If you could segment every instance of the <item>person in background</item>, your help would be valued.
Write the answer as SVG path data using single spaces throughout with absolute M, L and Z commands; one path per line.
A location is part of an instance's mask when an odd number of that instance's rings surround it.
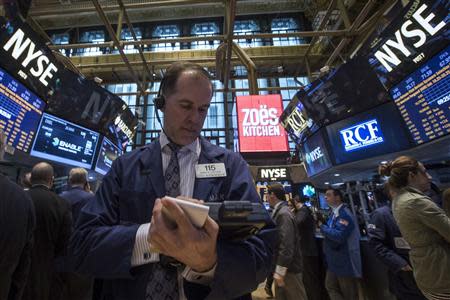
M 411 157 L 405 156 L 400 156 L 393 161 L 379 166 L 379 175 L 388 176 L 389 190 L 392 197 L 392 204 L 394 217 L 404 238 L 411 249 L 409 254 L 414 276 L 418 286 L 427 299 L 450 299 L 450 220 L 443 210 L 436 205 L 425 193 L 430 189 L 431 176 L 427 172 L 423 164 Z
M 72 223 L 71 213 L 69 205 L 61 198 L 50 190 L 53 184 L 54 174 L 53 168 L 49 163 L 42 162 L 37 164 L 32 168 L 31 175 L 31 179 L 32 187 L 28 192 L 33 202 L 36 214 L 36 228 L 34 232 L 34 244 L 32 255 L 31 267 L 24 294 L 23 300 L 56 300 L 61 299 L 63 287 L 61 279 L 56 272 L 54 263 L 55 258 L 65 254 L 71 233 Z
M 21 183 L 22 186 L 25 191 L 28 191 L 31 187 L 32 186 L 31 181 L 31 172 L 26 172 L 22 178 Z
M 71 245 L 77 259 L 77 267 L 81 271 L 103 279 L 103 296 L 110 300 L 191 299 L 251 299 L 250 293 L 265 279 L 270 271 L 277 238 L 275 224 L 270 224 L 258 233 L 242 241 L 227 241 L 219 236 L 219 225 L 209 216 L 202 228 L 194 226 L 179 205 L 165 196 L 176 197 L 180 196 L 207 201 L 244 200 L 260 203 L 248 166 L 239 154 L 213 145 L 200 135 L 213 94 L 213 86 L 208 73 L 202 66 L 187 62 L 177 62 L 167 68 L 154 104 L 165 115 L 160 137 L 152 143 L 117 158 L 104 178 L 94 200 L 85 205 L 80 213 Z M 168 226 L 163 209 L 171 214 L 177 226 Z
M 272 217 L 277 225 L 280 241 L 278 251 L 276 254 L 276 265 L 273 277 L 275 282 L 275 298 L 278 300 L 290 300 L 307 299 L 303 281 L 302 268 L 302 259 L 300 245 L 300 238 L 297 227 L 295 223 L 294 218 L 288 206 L 286 199 L 285 190 L 281 184 L 275 183 L 268 186 L 268 200 L 273 210 Z
M 94 280 L 90 276 L 79 274 L 75 272 L 75 267 L 71 253 L 69 252 L 67 256 L 62 257 L 57 260 L 58 270 L 63 278 L 65 287 L 64 292 L 64 300 L 88 300 L 92 299 L 93 285 Z M 69 189 L 60 194 L 61 198 L 65 199 L 71 208 L 73 224 L 77 222 L 80 211 L 85 204 L 93 200 L 94 196 L 90 191 L 90 187 L 88 181 L 88 172 L 83 168 L 74 168 L 70 170 L 68 179 Z
M 35 216 L 33 204 L 28 194 L 24 192 L 22 188 L 11 181 L 0 172 L 0 190 L 1 194 L 0 201 L 0 292 L 0 300 L 21 300 L 25 285 L 29 272 L 31 260 L 33 233 L 35 222 Z M 0 128 L 0 162 L 3 161 L 4 148 L 6 141 L 6 137 Z
M 443 193 L 443 198 L 442 196 L 443 202 L 443 209 L 448 217 L 450 217 L 450 188 L 448 189 L 446 189 Z
M 358 300 L 359 279 L 362 277 L 362 267 L 360 251 L 360 234 L 355 216 L 351 212 L 347 205 L 343 203 L 343 197 L 341 191 L 336 189 L 328 189 L 325 194 L 326 201 L 333 211 L 326 224 L 320 224 L 320 230 L 324 237 L 324 250 L 327 266 L 327 271 L 325 285 L 331 300 Z
M 320 269 L 320 265 L 317 245 L 315 237 L 315 220 L 309 207 L 305 205 L 307 198 L 296 195 L 293 199 L 295 222 L 297 226 L 300 238 L 300 247 L 302 255 L 303 267 L 303 281 L 307 295 L 309 300 L 320 300 L 321 298 Z
M 393 215 L 390 203 L 388 201 L 387 205 L 380 207 L 372 212 L 368 228 L 369 244 L 374 251 L 377 258 L 386 265 L 388 269 L 389 283 L 389 289 L 395 295 L 398 300 L 421 300 L 426 299 L 418 288 L 413 276 L 409 258 L 409 252 L 410 248 L 408 244 L 404 239 L 396 222 Z M 384 199 L 387 199 L 387 192 L 382 194 Z M 389 188 L 387 183 L 385 189 Z M 383 193 L 377 193 L 380 195 Z

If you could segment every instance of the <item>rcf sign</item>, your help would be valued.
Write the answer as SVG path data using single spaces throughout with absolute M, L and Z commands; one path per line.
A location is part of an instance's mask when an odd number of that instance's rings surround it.
M 238 120 L 239 140 L 240 152 L 264 152 L 271 151 L 276 152 L 289 151 L 287 137 L 286 133 L 279 123 L 279 118 L 283 111 L 281 95 L 252 95 L 250 96 L 238 96 L 236 100 L 238 113 Z

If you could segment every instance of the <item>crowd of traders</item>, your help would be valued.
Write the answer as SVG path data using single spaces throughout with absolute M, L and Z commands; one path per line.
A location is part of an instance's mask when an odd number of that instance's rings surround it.
M 164 195 L 219 202 L 230 199 L 261 203 L 247 165 L 240 155 L 213 145 L 200 135 L 213 92 L 208 73 L 199 65 L 188 63 L 176 63 L 167 69 L 158 96 L 157 108 L 164 113 L 164 125 L 159 140 L 116 159 L 95 195 L 89 192 L 85 170 L 74 169 L 69 176 L 70 191 L 59 196 L 51 191 L 54 174 L 51 164 L 41 162 L 33 167 L 30 178 L 31 186 L 27 192 L 0 174 L 0 226 L 0 300 L 12 299 L 54 300 L 63 299 L 140 300 L 157 299 L 251 299 L 251 292 L 272 273 L 276 299 L 359 299 L 364 296 L 359 283 L 364 274 L 361 263 L 360 236 L 354 216 L 345 204 L 341 191 L 330 189 L 326 191 L 326 199 L 333 212 L 327 220 L 315 220 L 299 200 L 293 204 L 295 214 L 288 208 L 281 185 L 270 185 L 269 196 L 273 221 L 257 233 L 243 240 L 225 240 L 220 238 L 218 224 L 209 216 L 202 227 L 195 227 L 180 207 Z M 448 215 L 424 194 L 429 187 L 431 178 L 421 163 L 410 157 L 401 157 L 379 168 L 382 174 L 388 176 L 388 193 L 392 201 L 392 217 L 389 224 L 386 213 L 381 210 L 374 213 L 370 236 L 378 256 L 391 268 L 394 292 L 399 299 L 413 299 L 410 294 L 429 299 L 450 299 L 450 223 Z M 325 281 L 320 278 L 317 260 L 321 260 L 314 236 L 317 221 L 322 235 L 326 269 Z M 167 222 L 166 212 L 172 216 L 173 222 Z M 397 224 L 400 231 L 391 231 Z M 75 294 L 89 291 L 87 295 Z

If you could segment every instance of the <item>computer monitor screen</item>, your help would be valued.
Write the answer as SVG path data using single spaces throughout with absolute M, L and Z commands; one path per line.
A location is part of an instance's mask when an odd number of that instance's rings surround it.
M 36 131 L 46 103 L 22 84 L 11 76 L 4 70 L 0 68 L 0 129 L 3 129 L 6 134 L 8 144 L 17 149 L 28 153 L 28 151 Z
M 88 129 L 46 113 L 44 113 L 35 139 L 30 154 L 33 156 L 55 161 L 64 164 L 72 165 L 90 169 L 92 165 L 96 147 L 99 139 L 99 134 Z
M 303 143 L 301 148 L 304 162 L 307 173 L 310 177 L 330 168 L 332 165 L 330 157 L 324 136 L 325 136 L 325 132 L 322 130 L 317 132 L 311 136 Z
M 448 47 L 442 51 L 425 63 L 421 65 L 418 69 L 404 79 L 391 90 L 391 94 L 400 112 L 415 143 L 420 144 L 430 141 L 450 133 L 450 46 L 446 46 Z
M 96 163 L 95 167 L 95 171 L 103 175 L 105 175 L 110 169 L 114 160 L 119 156 L 121 155 L 121 152 L 117 146 L 113 144 L 110 140 L 105 137 L 103 137 L 102 144 L 101 144 Z
M 403 150 L 410 147 L 410 140 L 404 124 L 398 111 L 393 103 L 389 102 L 365 112 L 359 114 L 355 116 L 327 126 L 327 131 L 331 149 L 333 154 L 334 164 L 340 164 L 360 160 Z

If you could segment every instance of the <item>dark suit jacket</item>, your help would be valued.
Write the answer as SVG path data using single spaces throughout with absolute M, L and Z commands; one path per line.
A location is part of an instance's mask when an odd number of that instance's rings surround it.
M 273 218 L 277 226 L 280 241 L 278 249 L 276 253 L 276 265 L 288 268 L 288 272 L 294 273 L 298 273 L 302 271 L 302 258 L 300 246 L 300 240 L 297 227 L 294 220 L 294 217 L 289 208 L 287 202 L 283 201 L 275 209 L 273 213 Z
M 295 222 L 296 222 L 300 237 L 300 246 L 303 256 L 318 256 L 318 250 L 316 241 L 315 236 L 315 223 L 312 214 L 311 210 L 304 204 L 295 214 Z
M 34 209 L 32 202 L 27 193 L 20 187 L 1 174 L 0 175 L 0 254 L 0 300 L 17 300 L 21 299 L 23 291 L 27 278 L 31 261 L 32 237 L 35 221 Z
M 77 258 L 78 270 L 92 275 L 98 278 L 104 278 L 104 297 L 109 300 L 144 300 L 146 288 L 153 267 L 149 264 L 131 268 L 131 258 L 137 230 L 140 225 L 150 221 L 155 200 L 166 195 L 162 167 L 161 149 L 159 140 L 126 154 L 115 160 L 109 173 L 103 178 L 103 182 L 94 200 L 88 203 L 82 210 L 77 223 L 71 246 Z M 256 288 L 270 273 L 277 232 L 272 225 L 246 241 L 233 243 L 219 239 L 217 246 L 218 261 L 213 281 L 208 287 L 184 281 L 185 292 L 189 299 L 233 299 L 249 293 Z M 254 202 L 260 201 L 247 165 L 240 155 L 214 145 L 200 137 L 201 151 L 198 163 L 224 163 L 227 176 L 212 178 L 196 178 L 193 197 L 204 201 L 247 200 Z
M 54 261 L 56 257 L 64 254 L 68 244 L 71 232 L 72 220 L 70 208 L 66 201 L 44 186 L 33 186 L 29 191 L 32 200 L 35 207 L 36 215 L 36 228 L 34 234 L 34 247 L 32 253 L 31 269 L 24 295 L 24 299 L 33 300 L 50 300 L 58 299 L 60 286 L 55 272 Z
M 94 194 L 90 193 L 86 191 L 82 188 L 77 186 L 69 189 L 68 190 L 61 193 L 60 196 L 61 197 L 67 201 L 71 208 L 72 214 L 73 223 L 75 224 L 78 217 L 83 206 L 95 197 Z

